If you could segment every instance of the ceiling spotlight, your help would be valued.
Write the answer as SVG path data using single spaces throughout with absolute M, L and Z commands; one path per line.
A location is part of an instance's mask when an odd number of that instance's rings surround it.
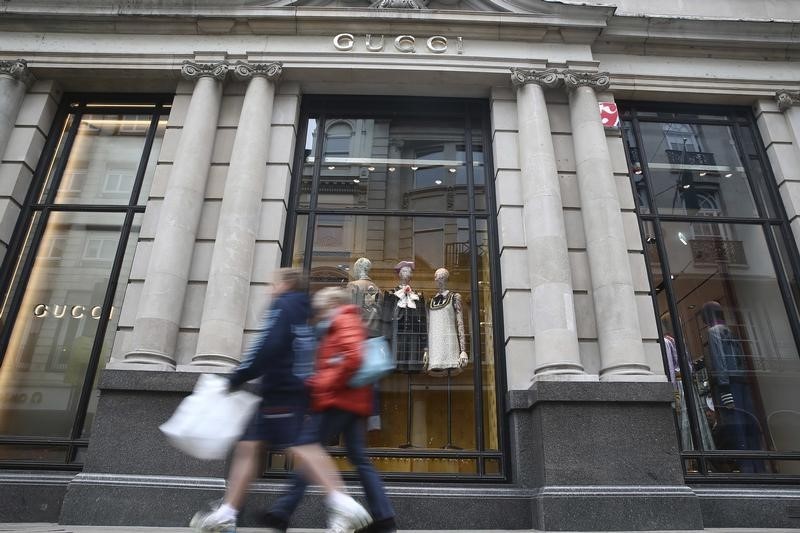
M 727 173 L 723 176 L 726 178 L 728 178 L 732 177 L 732 173 Z
M 681 243 L 686 246 L 687 244 L 688 246 L 688 240 L 686 236 L 686 235 L 681 232 L 678 232 L 678 238 Z
M 411 168 L 414 172 L 415 171 L 420 167 L 416 166 L 411 166 Z
M 637 175 L 641 175 L 642 174 L 642 170 L 640 169 L 636 169 L 634 173 Z
M 395 167 L 388 167 L 388 171 L 390 172 L 394 172 L 395 171 Z
M 375 170 L 375 167 L 374 166 L 370 166 L 369 168 L 368 166 L 368 170 L 371 172 Z
M 441 185 L 443 182 L 441 181 L 443 180 L 437 179 L 433 182 L 437 185 Z
M 353 183 L 357 183 L 356 184 L 360 183 L 361 180 L 357 178 L 354 178 L 353 181 Z
M 457 170 L 454 168 L 449 168 L 449 172 L 452 173 L 456 173 Z
M 687 189 L 691 188 L 691 184 L 686 184 L 682 186 L 683 189 Z
M 334 170 L 336 167 L 332 165 L 327 167 L 329 170 Z
M 704 172 L 700 172 L 699 175 L 700 176 L 702 177 L 707 175 L 707 172 L 703 171 Z

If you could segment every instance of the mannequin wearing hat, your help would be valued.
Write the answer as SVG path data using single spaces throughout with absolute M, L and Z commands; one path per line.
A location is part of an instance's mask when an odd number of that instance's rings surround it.
M 467 366 L 469 359 L 466 349 L 466 342 L 463 318 L 462 301 L 461 295 L 447 289 L 447 283 L 450 275 L 448 269 L 440 268 L 435 271 L 434 278 L 439 292 L 429 301 L 428 318 L 428 344 L 423 361 L 427 373 L 434 376 L 457 375 Z
M 392 290 L 385 292 L 383 298 L 383 310 L 384 322 L 392 325 L 384 330 L 384 334 L 390 342 L 395 351 L 397 363 L 397 369 L 402 372 L 416 373 L 423 370 L 423 356 L 427 334 L 427 322 L 425 301 L 422 295 L 417 293 L 410 285 L 414 267 L 413 261 L 401 261 L 394 267 L 398 277 L 398 285 Z M 391 321 L 385 318 L 391 316 Z

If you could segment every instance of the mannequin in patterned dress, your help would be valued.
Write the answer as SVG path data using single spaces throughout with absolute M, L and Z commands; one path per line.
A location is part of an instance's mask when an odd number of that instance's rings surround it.
M 461 295 L 448 290 L 447 285 L 449 277 L 449 271 L 444 268 L 438 268 L 434 276 L 438 291 L 436 295 L 430 299 L 428 307 L 428 343 L 423 360 L 426 373 L 434 376 L 457 375 L 468 365 L 469 359 L 466 349 L 466 340 L 464 327 Z

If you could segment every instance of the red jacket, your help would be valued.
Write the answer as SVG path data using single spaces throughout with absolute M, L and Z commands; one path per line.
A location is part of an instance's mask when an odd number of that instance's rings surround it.
M 316 412 L 336 408 L 363 416 L 372 415 L 372 386 L 350 388 L 347 383 L 362 364 L 362 344 L 367 336 L 362 321 L 360 309 L 355 305 L 346 305 L 340 309 L 331 321 L 328 331 L 319 342 L 315 374 L 309 379 L 308 383 L 311 389 L 312 407 Z

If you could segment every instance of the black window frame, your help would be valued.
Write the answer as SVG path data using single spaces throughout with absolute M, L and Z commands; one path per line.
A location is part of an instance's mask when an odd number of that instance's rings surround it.
M 675 292 L 668 274 L 670 270 L 661 222 L 678 222 L 726 224 L 740 224 L 761 227 L 776 275 L 776 279 L 795 345 L 800 347 L 800 304 L 791 290 L 786 268 L 791 269 L 795 279 L 800 279 L 800 255 L 793 237 L 789 221 L 766 151 L 755 115 L 750 107 L 736 106 L 630 101 L 620 101 L 621 122 L 630 123 L 640 158 L 640 166 L 634 166 L 626 136 L 622 135 L 629 172 L 629 178 L 636 201 L 635 206 L 644 251 L 655 240 L 668 308 L 659 309 L 654 278 L 654 268 L 647 261 L 647 272 L 654 313 L 666 311 L 673 317 L 680 316 Z M 639 126 L 641 122 L 656 123 L 675 123 L 730 126 L 739 152 L 758 215 L 748 217 L 661 214 L 655 204 L 648 166 L 644 161 L 645 157 L 643 140 Z M 800 475 L 728 473 L 709 472 L 707 461 L 756 459 L 766 461 L 800 461 L 800 452 L 703 450 L 693 395 L 685 393 L 694 450 L 681 450 L 679 419 L 674 416 L 684 478 L 689 483 L 703 484 L 714 483 L 775 483 L 798 484 Z M 672 320 L 682 375 L 691 375 L 687 365 L 683 329 L 679 320 Z M 758 153 L 758 161 L 751 160 L 743 148 L 742 129 L 749 130 Z M 641 173 L 645 195 L 647 213 L 643 211 L 638 199 L 636 172 Z M 759 166 L 766 183 L 757 184 L 751 168 Z M 780 243 L 786 252 L 789 265 L 784 265 L 775 233 L 781 234 Z M 664 369 L 668 368 L 667 355 L 664 343 L 660 341 Z M 673 113 L 678 116 L 639 116 L 639 112 L 654 113 Z M 690 461 L 697 461 L 698 472 L 689 471 L 686 464 Z M 659 339 L 663 339 L 664 333 L 661 321 L 656 319 Z M 691 115 L 708 115 L 702 119 Z M 647 225 L 652 228 L 652 234 L 648 234 Z M 771 203 L 772 209 L 767 209 L 767 202 Z M 709 118 L 715 114 L 720 118 Z
M 90 213 L 115 213 L 124 214 L 119 240 L 112 263 L 101 311 L 69 438 L 58 438 L 6 435 L 0 435 L 0 445 L 11 445 L 36 447 L 49 446 L 63 449 L 64 461 L 0 460 L 0 469 L 11 468 L 75 471 L 83 470 L 82 459 L 90 439 L 82 437 L 88 407 L 95 384 L 94 377 L 98 368 L 125 253 L 135 217 L 145 212 L 146 200 L 138 202 L 151 150 L 157 133 L 159 120 L 167 119 L 172 105 L 174 94 L 153 93 L 143 94 L 65 93 L 62 97 L 36 168 L 10 244 L 0 270 L 0 297 L 7 298 L 7 310 L 0 333 L 0 366 L 4 363 L 7 348 L 46 228 L 50 213 L 57 212 Z M 150 119 L 128 204 L 107 204 L 55 203 L 56 196 L 82 117 L 87 114 L 149 115 Z M 31 244 L 24 258 L 26 241 Z M 42 196 L 47 185 L 46 196 Z M 61 152 L 57 153 L 60 144 Z
M 486 221 L 490 266 L 490 281 L 493 287 L 501 287 L 496 212 L 489 105 L 486 100 L 472 99 L 308 95 L 303 98 L 298 129 L 283 249 L 282 266 L 291 266 L 298 216 L 308 216 L 304 247 L 304 270 L 309 273 L 313 256 L 312 246 L 317 215 L 356 215 L 393 216 L 415 218 L 469 219 L 472 270 L 477 271 L 478 254 L 476 231 L 478 219 Z M 309 119 L 316 119 L 317 132 L 323 132 L 326 119 L 388 118 L 410 116 L 450 119 L 459 118 L 464 119 L 464 135 L 467 163 L 467 183 L 471 191 L 476 189 L 472 159 L 472 140 L 479 132 L 485 171 L 485 210 L 478 210 L 473 195 L 469 195 L 467 210 L 444 213 L 402 209 L 338 208 L 316 207 L 322 164 L 325 135 L 317 135 L 312 150 L 314 161 L 310 195 L 307 206 L 300 206 L 307 132 Z M 506 373 L 501 296 L 496 289 L 491 296 L 496 404 L 498 435 L 498 450 L 486 451 L 484 441 L 483 375 L 481 365 L 472 364 L 474 390 L 478 392 L 475 402 L 476 451 L 451 450 L 366 448 L 366 454 L 372 457 L 475 459 L 478 474 L 410 473 L 380 472 L 385 479 L 399 481 L 468 482 L 493 483 L 510 481 L 511 473 L 508 422 L 505 412 Z M 500 461 L 500 474 L 485 474 L 485 464 L 489 460 Z M 472 347 L 480 346 L 480 328 L 474 327 L 470 332 Z M 471 323 L 480 324 L 478 305 L 472 305 Z M 471 293 L 476 296 L 479 290 L 477 276 L 471 276 Z M 269 477 L 284 477 L 287 473 L 269 469 Z M 345 456 L 342 448 L 331 448 L 333 455 Z M 345 472 L 345 479 L 356 479 L 355 472 Z M 267 466 L 273 461 L 270 455 Z

